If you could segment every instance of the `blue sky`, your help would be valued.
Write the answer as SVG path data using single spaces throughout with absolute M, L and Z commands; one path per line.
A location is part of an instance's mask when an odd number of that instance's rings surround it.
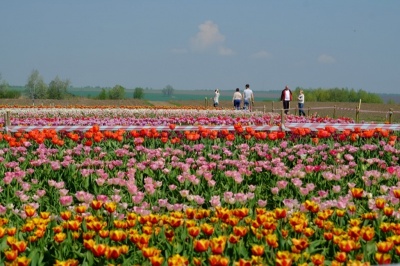
M 38 0 L 0 1 L 0 72 L 3 79 L 11 85 L 25 85 L 29 76 L 34 69 L 38 70 L 47 84 L 56 77 L 70 80 L 73 86 L 112 86 L 119 84 L 126 88 L 145 87 L 161 89 L 170 84 L 175 90 L 192 89 L 211 89 L 231 90 L 249 83 L 253 90 L 281 90 L 284 86 L 310 88 L 345 88 L 384 93 L 400 93 L 400 0 L 291 0 L 255 0 L 251 1 L 235 0 L 204 0 L 200 1 L 176 0 L 127 0 L 123 1 L 89 0 L 82 1 Z

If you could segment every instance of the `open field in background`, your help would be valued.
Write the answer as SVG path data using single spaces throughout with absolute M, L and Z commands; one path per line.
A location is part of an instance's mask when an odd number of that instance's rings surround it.
M 139 100 L 135 99 L 115 100 L 99 100 L 83 98 L 76 98 L 68 100 L 35 100 L 35 106 L 69 106 L 73 105 L 100 106 L 152 106 L 156 107 L 164 106 L 167 108 L 174 106 L 180 107 L 187 106 L 205 108 L 206 104 L 205 99 L 193 100 L 180 100 L 158 101 Z M 330 117 L 334 117 L 334 106 L 336 106 L 335 118 L 344 117 L 356 118 L 356 109 L 359 103 L 329 102 L 306 102 L 305 107 L 305 111 L 307 115 L 316 115 L 322 117 L 326 116 Z M 360 122 L 366 121 L 373 122 L 384 122 L 388 120 L 388 114 L 390 107 L 394 111 L 392 118 L 393 123 L 400 123 L 400 104 L 381 104 L 361 103 L 360 113 L 359 118 Z M 255 101 L 255 111 L 273 112 L 281 113 L 282 102 L 260 101 Z M 32 101 L 28 99 L 0 99 L 0 105 L 18 106 L 27 106 L 32 105 Z M 233 109 L 231 100 L 221 100 L 218 108 L 223 109 Z M 295 109 L 297 105 L 294 103 L 291 107 L 290 113 L 295 114 Z M 213 109 L 211 97 L 208 101 L 208 108 Z
M 150 101 L 159 101 L 182 100 L 204 100 L 206 97 L 211 99 L 214 95 L 214 89 L 192 90 L 175 90 L 173 95 L 169 97 L 164 95 L 163 94 L 161 89 L 144 88 L 144 99 Z M 72 87 L 67 90 L 75 96 L 85 98 L 96 98 L 100 93 L 102 89 L 101 87 Z M 280 96 L 281 90 L 254 90 L 257 101 L 278 101 Z M 396 94 L 376 93 L 380 96 L 384 103 L 391 102 L 400 104 L 400 94 Z M 220 100 L 231 100 L 235 87 L 230 90 L 220 90 Z M 126 88 L 125 91 L 125 99 L 133 98 L 134 89 Z M 26 90 L 24 86 L 10 86 L 11 89 L 22 92 Z M 112 88 L 104 88 L 108 90 Z

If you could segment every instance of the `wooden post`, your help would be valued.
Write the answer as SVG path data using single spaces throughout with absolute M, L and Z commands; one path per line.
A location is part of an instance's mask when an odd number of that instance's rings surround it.
M 272 101 L 272 113 L 274 113 L 274 101 Z
M 264 104 L 263 109 L 263 113 L 266 113 L 266 106 Z
M 10 111 L 7 111 L 6 114 L 6 119 L 5 123 L 6 121 L 6 126 L 9 127 L 11 125 L 10 120 Z
M 310 116 L 310 109 L 312 108 L 308 107 L 308 116 Z
M 205 97 L 205 107 L 207 110 L 207 97 Z
M 333 114 L 333 118 L 336 118 L 336 105 L 334 105 Z
M 281 109 L 281 124 L 280 126 L 282 131 L 285 130 L 285 125 L 284 127 L 285 122 L 285 118 L 284 109 Z
M 3 127 L 5 131 L 6 132 L 7 132 L 6 119 L 6 114 L 3 115 L 4 122 Z
M 356 109 L 356 123 L 359 123 L 359 116 L 361 104 L 361 100 L 360 98 L 359 104 Z
M 389 124 L 392 124 L 392 120 L 393 110 L 391 107 L 389 110 Z

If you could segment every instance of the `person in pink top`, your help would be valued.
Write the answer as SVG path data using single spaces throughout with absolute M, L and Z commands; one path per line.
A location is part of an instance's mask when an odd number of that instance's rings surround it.
M 285 85 L 285 89 L 282 91 L 281 96 L 281 100 L 283 103 L 283 107 L 285 114 L 289 114 L 288 113 L 290 106 L 290 101 L 292 101 L 292 92 L 287 85 L 286 87 Z

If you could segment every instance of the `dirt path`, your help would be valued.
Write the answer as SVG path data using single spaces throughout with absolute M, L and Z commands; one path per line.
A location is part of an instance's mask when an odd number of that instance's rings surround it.
M 149 105 L 150 104 L 154 106 L 167 106 L 169 107 L 176 106 L 168 102 L 162 101 L 149 101 Z

